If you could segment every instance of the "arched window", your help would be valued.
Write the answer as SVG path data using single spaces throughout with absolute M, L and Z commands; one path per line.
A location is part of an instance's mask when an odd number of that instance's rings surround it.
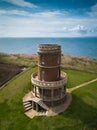
M 41 58 L 41 64 L 45 64 L 45 59 L 43 55 Z
M 60 56 L 58 54 L 57 63 L 60 64 Z
M 60 70 L 58 68 L 57 77 L 58 79 L 60 76 Z
M 45 75 L 45 71 L 43 69 L 41 75 L 43 81 L 44 81 Z

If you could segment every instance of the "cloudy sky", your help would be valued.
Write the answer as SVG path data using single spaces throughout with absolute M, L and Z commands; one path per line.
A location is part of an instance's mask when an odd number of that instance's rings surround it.
M 74 37 L 97 36 L 97 0 L 0 0 L 0 37 Z

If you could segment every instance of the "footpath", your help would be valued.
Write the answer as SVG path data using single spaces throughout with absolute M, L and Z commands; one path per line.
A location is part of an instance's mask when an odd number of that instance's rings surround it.
M 90 81 L 84 83 L 76 86 L 72 88 L 67 89 L 67 92 L 71 93 L 73 91 L 77 89 L 85 86 L 92 83 L 97 81 L 97 77 L 96 79 L 94 79 Z

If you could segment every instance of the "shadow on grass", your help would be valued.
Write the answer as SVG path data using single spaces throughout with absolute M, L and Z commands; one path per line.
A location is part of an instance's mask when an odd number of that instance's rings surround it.
M 69 118 L 73 120 L 73 119 L 77 120 L 81 120 L 79 121 L 82 122 L 83 129 L 82 127 L 81 130 L 97 130 L 97 108 L 95 108 L 91 105 L 88 104 L 88 101 L 87 103 L 83 101 L 83 100 L 78 97 L 74 95 L 73 94 L 73 99 L 70 107 L 65 112 L 60 114 L 60 115 L 66 117 L 64 118 Z M 76 130 L 77 123 L 77 121 L 75 125 L 74 123 L 75 127 L 75 130 Z
M 4 118 L 8 118 L 7 117 L 6 113 L 10 112 L 10 108 L 7 103 L 8 100 L 7 99 L 2 103 L 0 103 L 0 119 Z
M 88 104 L 91 102 L 84 102 L 82 95 L 81 94 L 81 98 L 73 94 L 73 99 L 71 104 L 67 110 L 63 113 L 59 114 L 58 116 L 52 117 L 36 117 L 32 119 L 30 119 L 24 115 L 22 107 L 22 102 L 20 97 L 19 95 L 19 99 L 15 100 L 16 98 L 12 100 L 10 101 L 12 102 L 8 102 L 8 99 L 5 99 L 5 101 L 1 103 L 0 104 L 0 126 L 2 130 L 18 130 L 16 129 L 21 130 L 97 130 L 97 107 L 93 107 L 93 106 Z M 96 100 L 95 98 L 94 100 Z

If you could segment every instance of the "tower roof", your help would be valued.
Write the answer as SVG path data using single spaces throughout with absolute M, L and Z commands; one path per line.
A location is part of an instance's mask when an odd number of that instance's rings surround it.
M 58 44 L 40 44 L 38 47 L 38 53 L 61 53 L 61 46 Z

